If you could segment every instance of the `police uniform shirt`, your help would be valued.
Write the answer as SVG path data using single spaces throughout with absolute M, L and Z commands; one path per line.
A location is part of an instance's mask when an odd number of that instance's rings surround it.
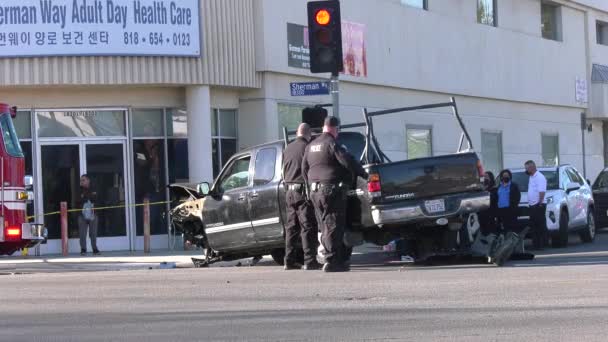
M 541 191 L 546 193 L 547 186 L 547 182 L 545 177 L 540 171 L 536 171 L 536 173 L 529 177 L 528 196 L 528 201 L 530 206 L 533 206 L 539 204 Z M 546 203 L 546 195 L 544 201 Z
M 341 182 L 350 182 L 352 173 L 365 177 L 366 174 L 361 165 L 356 162 L 342 147 L 338 146 L 333 136 L 327 133 L 324 133 L 307 146 L 302 165 L 302 172 L 307 179 L 309 184 L 315 183 L 332 184 L 337 184 Z
M 287 146 L 283 154 L 283 175 L 285 183 L 290 184 L 304 184 L 304 179 L 301 168 L 302 162 L 306 147 L 309 143 L 303 137 L 299 137 Z

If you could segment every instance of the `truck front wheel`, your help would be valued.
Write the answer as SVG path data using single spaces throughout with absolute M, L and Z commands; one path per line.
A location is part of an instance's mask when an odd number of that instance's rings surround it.
M 273 260 L 279 265 L 283 266 L 285 262 L 285 258 L 286 252 L 284 248 L 278 248 L 271 251 L 270 254 Z M 304 257 L 302 249 L 299 249 L 296 256 L 296 262 L 302 264 L 303 264 L 304 260 Z

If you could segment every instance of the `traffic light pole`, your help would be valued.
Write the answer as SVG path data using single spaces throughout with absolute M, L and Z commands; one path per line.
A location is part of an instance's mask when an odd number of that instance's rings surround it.
M 339 118 L 340 117 L 339 112 L 339 77 L 337 73 L 335 73 L 331 75 L 330 85 L 332 100 L 332 116 L 338 117 Z

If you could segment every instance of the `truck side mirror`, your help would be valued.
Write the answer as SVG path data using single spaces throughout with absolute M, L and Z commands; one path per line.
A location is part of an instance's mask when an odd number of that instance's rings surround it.
M 16 118 L 18 109 L 16 106 L 10 108 L 10 115 L 12 119 Z
M 570 183 L 568 183 L 566 187 L 566 191 L 568 194 L 572 192 L 580 189 L 581 187 L 578 183 L 572 182 Z
M 205 182 L 203 182 L 197 185 L 197 191 L 199 194 L 200 195 L 204 197 L 210 194 L 210 187 L 209 183 Z

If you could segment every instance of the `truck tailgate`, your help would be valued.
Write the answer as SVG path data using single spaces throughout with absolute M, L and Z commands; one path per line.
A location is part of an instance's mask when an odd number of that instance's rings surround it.
M 475 191 L 482 191 L 481 177 L 478 168 L 479 159 L 475 153 L 464 153 L 419 159 L 376 165 L 371 168 L 370 174 L 375 173 L 380 176 L 381 188 L 381 195 L 373 200 L 373 204 L 386 204 L 405 200 L 422 199 L 431 199 L 438 196 Z

